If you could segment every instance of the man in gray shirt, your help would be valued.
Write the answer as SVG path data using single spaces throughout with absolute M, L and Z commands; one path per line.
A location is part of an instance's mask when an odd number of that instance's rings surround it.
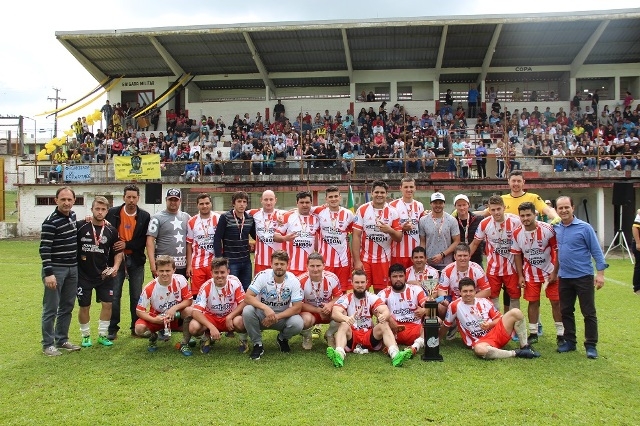
M 191 216 L 185 212 L 180 211 L 181 199 L 181 190 L 174 188 L 169 188 L 166 193 L 166 209 L 159 212 L 151 217 L 148 228 L 146 246 L 151 271 L 154 277 L 157 277 L 155 259 L 158 255 L 168 255 L 173 257 L 176 265 L 176 273 L 186 277 L 186 243 L 187 223 Z
M 440 271 L 446 266 L 453 262 L 453 255 L 455 248 L 460 243 L 460 233 L 457 221 L 449 214 L 444 212 L 445 198 L 442 193 L 436 192 L 431 195 L 431 212 L 422 216 L 419 222 L 420 243 L 426 250 L 429 265 Z

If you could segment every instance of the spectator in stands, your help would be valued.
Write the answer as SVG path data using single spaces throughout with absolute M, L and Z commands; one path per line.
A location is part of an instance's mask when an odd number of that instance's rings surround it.
M 96 156 L 96 162 L 99 163 L 106 163 L 107 152 L 107 148 L 105 143 L 101 143 L 96 146 L 95 150 Z
M 523 141 L 522 154 L 526 157 L 532 157 L 538 154 L 537 153 L 536 145 L 532 136 L 530 135 Z
M 511 126 L 508 134 L 509 140 L 511 144 L 515 144 L 519 142 L 519 137 L 518 139 L 519 133 L 519 131 L 517 127 L 515 126 Z
M 566 157 L 566 153 L 563 147 L 560 143 L 557 142 L 552 154 L 554 167 L 554 172 L 562 172 L 567 170 L 567 164 L 568 162 Z
M 429 168 L 432 172 L 436 170 L 437 164 L 437 158 L 435 153 L 432 147 L 427 147 L 424 152 L 422 168 L 425 173 Z
M 479 179 L 487 178 L 486 166 L 487 156 L 488 153 L 483 141 L 480 140 L 478 145 L 475 150 L 476 163 L 478 175 Z
M 452 178 L 456 178 L 457 176 L 457 163 L 452 153 L 451 152 L 448 156 L 447 163 L 447 172 L 449 173 L 449 177 Z
M 504 178 L 505 165 L 504 160 L 505 153 L 504 150 L 504 145 L 502 141 L 499 141 L 496 146 L 494 153 L 496 160 L 497 171 L 496 176 L 498 178 Z
M 347 151 L 343 154 L 342 155 L 342 167 L 345 173 L 347 174 L 351 174 L 353 170 L 353 165 L 355 156 L 350 145 L 347 146 Z
M 192 182 L 199 181 L 200 170 L 200 166 L 199 161 L 194 158 L 194 159 L 189 160 L 185 166 L 184 172 L 182 174 L 185 178 L 186 183 L 190 181 Z
M 74 149 L 71 153 L 68 158 L 68 163 L 71 164 L 78 164 L 82 163 L 82 156 L 79 151 L 78 149 Z
M 273 113 L 274 121 L 277 121 L 282 122 L 286 119 L 285 114 L 285 107 L 282 103 L 280 99 L 278 99 L 276 105 L 274 106 Z
M 637 161 L 636 156 L 634 152 L 629 143 L 625 142 L 623 147 L 622 154 L 620 160 L 621 169 L 624 170 L 627 165 L 630 166 L 630 170 L 635 170 L 637 167 Z
M 54 184 L 59 182 L 62 181 L 63 175 L 63 163 L 61 162 L 57 162 L 57 164 L 52 164 L 48 173 L 49 183 Z
M 252 154 L 250 159 L 251 163 L 251 175 L 263 175 L 264 155 L 259 149 L 255 149 Z
M 203 175 L 208 176 L 213 174 L 214 173 L 213 160 L 211 154 L 211 153 L 206 152 L 203 164 Z
M 584 162 L 585 168 L 589 171 L 596 171 L 597 163 L 597 151 L 595 147 L 588 147 L 585 153 L 584 158 Z
M 477 113 L 477 109 L 479 93 L 475 84 L 470 86 L 468 93 L 468 113 L 471 118 L 475 117 Z
M 512 100 L 515 102 L 519 102 L 523 101 L 523 94 L 518 86 L 516 88 L 512 95 Z
M 508 154 L 510 169 L 511 171 L 516 169 L 520 170 L 521 168 L 520 162 L 517 159 L 517 151 L 515 147 L 516 146 L 511 145 L 508 149 Z
M 443 108 L 441 110 L 441 116 L 443 116 L 448 113 L 453 113 L 453 104 L 454 100 L 451 89 L 447 89 L 445 96 L 445 100 Z
M 373 91 L 369 91 L 367 95 L 366 96 L 366 101 L 369 102 L 375 102 L 376 100 L 375 93 L 374 95 Z
M 630 108 L 634 101 L 634 99 L 630 91 L 626 91 L 626 94 L 623 103 L 623 105 L 625 109 L 628 107 Z

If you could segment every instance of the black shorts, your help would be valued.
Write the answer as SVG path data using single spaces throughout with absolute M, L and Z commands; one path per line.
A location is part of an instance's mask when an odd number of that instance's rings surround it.
M 96 303 L 102 302 L 111 303 L 113 299 L 114 278 L 109 278 L 105 280 L 90 281 L 80 278 L 78 279 L 77 296 L 78 303 L 80 307 L 87 307 L 91 305 L 91 303 L 93 288 L 96 292 Z

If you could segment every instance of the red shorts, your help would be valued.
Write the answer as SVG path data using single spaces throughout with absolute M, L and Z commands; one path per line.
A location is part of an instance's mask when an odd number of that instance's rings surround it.
M 524 290 L 524 299 L 530 302 L 536 302 L 540 300 L 540 296 L 543 283 L 537 282 L 539 283 L 527 283 Z M 558 287 L 559 289 L 558 279 L 556 281 L 548 285 L 545 291 L 546 297 L 551 301 L 559 301 L 559 294 Z
M 313 316 L 314 318 L 314 324 L 329 324 L 331 320 L 330 318 L 325 320 L 320 314 L 316 313 L 306 312 L 309 314 Z
M 136 322 L 135 325 L 143 325 L 151 332 L 157 332 L 164 329 L 165 328 L 163 324 L 159 324 L 148 322 L 145 320 L 139 318 Z M 171 322 L 170 326 L 171 330 L 179 330 L 179 325 L 178 320 L 175 320 Z
M 422 325 L 413 323 L 397 323 L 405 327 L 403 331 L 399 332 L 396 337 L 397 344 L 408 345 L 412 345 L 418 337 L 419 339 L 422 329 Z
M 371 351 L 378 351 L 382 348 L 383 344 L 382 340 L 378 341 L 373 337 L 373 329 L 361 330 L 356 330 L 352 329 L 352 338 L 347 342 L 347 346 L 345 348 L 345 352 L 350 352 L 359 345 L 363 348 L 365 348 Z M 372 338 L 376 342 L 374 347 L 372 343 Z
M 363 262 L 364 271 L 367 277 L 367 282 L 370 286 L 372 285 L 376 293 L 388 287 L 389 283 L 389 269 L 390 265 L 389 262 L 379 262 L 373 263 L 367 262 Z
M 332 272 L 338 277 L 341 287 L 343 291 L 352 290 L 351 270 L 351 266 L 343 266 L 337 267 L 325 266 L 325 271 Z
M 225 332 L 229 331 L 226 325 L 226 317 L 220 317 L 207 312 L 204 313 L 206 319 L 212 323 L 220 332 Z
M 258 274 L 258 273 L 271 268 L 271 266 L 269 265 L 263 265 L 255 264 L 254 267 L 254 276 Z
M 392 257 L 391 260 L 390 264 L 392 265 L 397 263 L 402 265 L 406 269 L 405 270 L 413 265 L 413 263 L 411 257 Z
M 476 346 L 481 343 L 485 343 L 495 348 L 499 349 L 505 346 L 511 339 L 511 334 L 507 333 L 502 320 L 500 320 L 489 332 L 488 334 L 478 340 L 472 347 L 472 348 Z
M 203 283 L 212 278 L 212 272 L 210 266 L 206 266 L 208 267 L 198 268 L 192 269 L 191 284 L 191 292 L 194 297 L 197 295 Z
M 503 284 L 506 286 L 506 290 L 510 298 L 515 299 L 519 299 L 521 296 L 521 290 L 519 286 L 519 282 L 517 274 L 511 274 L 513 275 L 499 276 L 489 275 L 487 276 L 491 289 L 491 298 L 494 299 L 499 297 L 501 289 Z

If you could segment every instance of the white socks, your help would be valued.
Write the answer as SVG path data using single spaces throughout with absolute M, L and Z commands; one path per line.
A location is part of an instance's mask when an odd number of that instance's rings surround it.
M 483 358 L 486 359 L 490 360 L 495 359 L 499 359 L 515 357 L 515 351 L 510 351 L 499 349 L 493 347 L 489 347 L 487 353 Z
M 88 323 L 84 324 L 80 324 L 80 329 L 82 337 L 89 337 L 90 335 L 90 324 Z

